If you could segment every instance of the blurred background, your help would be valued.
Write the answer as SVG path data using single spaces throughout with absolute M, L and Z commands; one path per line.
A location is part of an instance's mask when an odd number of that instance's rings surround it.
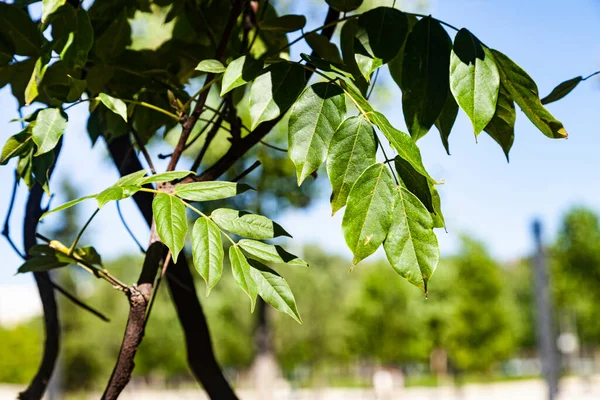
M 264 307 L 250 314 L 247 299 L 228 272 L 203 303 L 218 359 L 243 399 L 502 399 L 546 399 L 554 380 L 544 381 L 547 372 L 560 376 L 559 399 L 600 399 L 600 194 L 597 111 L 600 100 L 599 79 L 591 79 L 580 85 L 570 96 L 548 107 L 569 131 L 569 140 L 549 141 L 520 113 L 517 118 L 515 142 L 508 165 L 500 147 L 484 134 L 475 142 L 468 117 L 460 113 L 450 139 L 451 156 L 447 156 L 435 129 L 419 142 L 425 165 L 433 177 L 446 183 L 439 188 L 448 229 L 437 232 L 443 257 L 430 284 L 428 299 L 394 272 L 379 252 L 349 272 L 351 257 L 341 234 L 341 213 L 330 218 L 329 186 L 324 173 L 297 189 L 292 165 L 285 154 L 263 147 L 255 149 L 248 159 L 259 159 L 263 165 L 245 180 L 259 190 L 236 199 L 236 206 L 273 217 L 295 237 L 285 245 L 308 262 L 311 268 L 280 270 L 294 291 L 304 324 Z M 466 26 L 485 43 L 506 53 L 535 79 L 543 96 L 560 82 L 578 75 L 585 76 L 600 68 L 600 2 L 592 0 L 563 1 L 397 0 L 398 9 L 429 14 L 459 27 Z M 111 322 L 104 322 L 59 297 L 63 348 L 58 370 L 47 397 L 51 399 L 97 399 L 117 357 L 129 304 L 114 289 L 78 270 L 62 269 L 53 278 L 108 316 Z M 40 358 L 42 335 L 41 305 L 31 276 L 14 275 L 21 262 L 3 239 L 0 244 L 3 262 L 0 271 L 0 399 L 14 398 L 35 372 Z M 187 368 L 182 333 L 165 287 L 159 292 L 136 363 L 133 381 L 122 398 L 134 399 L 199 398 L 199 390 Z M 69 126 L 53 183 L 65 197 L 48 199 L 54 206 L 76 197 L 98 192 L 118 178 L 102 143 L 91 148 L 86 129 L 88 114 L 84 107 L 69 109 Z M 106 268 L 125 282 L 136 281 L 142 256 L 111 205 L 85 234 L 81 243 L 94 245 L 102 254 Z M 384 67 L 371 101 L 399 128 L 405 130 L 400 103 L 400 92 Z M 40 228 L 45 235 L 69 240 L 94 209 L 84 204 L 45 221 Z M 160 46 L 160 34 L 174 27 L 140 12 L 131 21 L 134 47 L 140 48 Z M 280 13 L 305 14 L 309 29 L 320 26 L 326 9 L 323 1 L 270 1 Z M 2 141 L 19 131 L 17 104 L 6 86 L 0 90 L 0 129 Z M 131 200 L 120 205 L 133 233 L 143 245 L 148 239 L 148 230 Z M 0 168 L 0 210 L 8 210 L 13 179 L 12 168 Z M 23 209 L 14 208 L 10 235 L 19 239 Z M 286 146 L 286 120 L 269 138 L 269 142 Z M 149 149 L 152 155 L 171 152 L 168 144 L 151 142 Z M 207 164 L 224 152 L 223 143 L 214 142 Z M 292 60 L 309 48 L 303 43 L 292 49 Z M 365 1 L 364 9 L 393 1 Z M 17 190 L 17 200 L 26 198 L 26 187 Z M 40 15 L 39 3 L 29 7 L 32 15 Z M 205 284 L 198 280 L 200 294 Z

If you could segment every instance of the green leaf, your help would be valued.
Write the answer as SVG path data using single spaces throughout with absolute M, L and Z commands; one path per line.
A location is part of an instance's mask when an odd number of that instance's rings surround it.
M 92 47 L 94 40 L 94 32 L 87 11 L 81 7 L 75 9 L 72 7 L 64 7 L 52 16 L 52 35 L 54 39 L 54 49 L 69 68 L 82 68 L 85 64 L 88 58 L 88 54 Z
M 293 106 L 290 114 L 288 126 L 289 156 L 296 167 L 298 186 L 326 160 L 331 139 L 346 114 L 346 108 L 344 92 L 340 87 L 331 82 L 316 83 L 305 89 L 299 98 Z
M 17 179 L 22 179 L 30 190 L 34 183 L 32 175 L 33 153 L 34 151 L 33 146 L 27 153 L 20 156 L 16 169 Z
M 390 7 L 377 7 L 366 12 L 360 15 L 358 19 L 358 30 L 356 36 L 359 41 L 371 56 L 375 58 L 381 59 L 383 64 L 392 60 L 398 53 L 403 45 L 409 30 L 408 19 L 405 13 Z
M 105 93 L 100 93 L 97 98 L 109 109 L 114 113 L 122 117 L 125 122 L 127 122 L 127 107 L 125 103 L 121 99 L 115 98 Z
M 49 16 L 58 10 L 62 5 L 66 4 L 66 0 L 42 0 L 42 23 L 46 23 Z
M 54 162 L 55 157 L 53 152 L 48 152 L 36 157 L 32 157 L 32 172 L 36 180 L 47 194 L 50 196 L 49 179 L 49 172 Z
M 559 100 L 569 94 L 580 82 L 584 80 L 582 76 L 579 76 L 568 80 L 561 83 L 552 90 L 551 93 L 542 99 L 541 100 L 541 104 L 545 105 Z
M 67 126 L 67 115 L 61 110 L 57 108 L 48 108 L 40 111 L 36 119 L 36 122 L 32 130 L 32 134 L 33 140 L 37 146 L 37 151 L 34 156 L 38 156 L 54 149 Z
M 326 0 L 327 4 L 331 7 L 338 11 L 342 12 L 346 12 L 355 10 L 356 9 L 362 4 L 363 0 Z
M 226 71 L 225 66 L 219 61 L 215 59 L 207 59 L 201 61 L 194 70 L 205 72 L 218 74 Z
M 140 187 L 138 186 L 112 186 L 97 194 L 96 199 L 98 204 L 98 208 L 102 208 L 105 204 L 111 201 L 118 201 L 130 197 L 139 191 Z
M 40 54 L 42 42 L 42 36 L 38 29 L 37 25 L 22 8 L 12 4 L 7 4 L 4 2 L 0 2 L 0 36 L 10 43 L 11 47 L 17 55 L 35 57 Z
M 0 165 L 6 165 L 11 158 L 18 157 L 25 154 L 31 150 L 33 143 L 32 141 L 31 126 L 28 126 L 20 132 L 10 137 L 6 142 L 2 150 L 0 161 Z
M 66 266 L 70 264 L 66 262 L 60 261 L 53 253 L 48 255 L 43 255 L 32 257 L 25 261 L 25 263 L 18 269 L 17 273 L 36 272 L 47 271 Z
M 245 192 L 252 188 L 245 184 L 231 182 L 215 181 L 208 181 L 204 182 L 198 182 L 186 184 L 182 184 L 175 186 L 175 194 L 184 199 L 192 201 L 205 201 L 218 200 L 232 197 Z
M 193 227 L 192 234 L 192 253 L 195 267 L 198 273 L 202 276 L 206 283 L 206 295 L 208 296 L 211 290 L 218 282 L 222 276 L 224 253 L 220 230 L 214 222 L 204 217 L 199 217 L 196 221 Z
M 114 60 L 124 52 L 126 48 L 131 42 L 131 28 L 128 21 L 126 7 L 121 14 L 116 18 L 112 22 L 108 27 L 95 41 L 94 47 L 96 53 L 101 60 L 106 61 Z
M 329 61 L 317 56 L 301 53 L 300 55 L 302 59 L 306 61 L 310 65 L 314 67 L 323 71 L 336 73 L 341 76 L 351 78 L 352 74 L 346 70 L 346 66 L 342 64 Z
M 430 213 L 433 219 L 433 228 L 445 228 L 445 220 L 442 212 L 440 195 L 434 185 L 429 181 L 429 186 L 432 196 L 432 200 L 434 212 Z
M 549 111 L 544 108 L 539 98 L 539 94 L 537 86 L 531 77 L 508 57 L 500 52 L 492 49 L 492 52 L 496 60 L 500 74 L 501 81 L 510 97 L 518 104 L 521 109 L 534 125 L 545 135 L 551 138 L 565 138 L 568 136 L 561 122 L 555 119 Z
M 164 193 L 158 193 L 154 198 L 152 205 L 155 223 L 157 232 L 162 241 L 170 250 L 172 254 L 173 260 L 176 264 L 179 253 L 183 249 L 188 228 L 186 214 L 186 208 L 182 200 L 174 196 Z
M 485 128 L 492 118 L 495 112 L 500 82 L 499 72 L 493 55 L 471 32 L 463 28 L 456 35 L 450 61 L 450 89 L 459 106 L 463 109 L 472 121 L 475 134 L 476 136 Z
M 263 68 L 263 60 L 257 60 L 249 56 L 241 56 L 230 63 L 224 73 L 221 86 L 221 91 L 220 96 L 223 97 L 226 93 L 251 81 L 256 78 Z
M 280 276 L 276 272 L 254 260 L 249 261 L 251 266 L 250 273 L 257 286 L 258 294 L 262 297 L 264 301 L 272 306 L 276 309 L 290 315 L 296 321 L 301 324 L 302 323 L 293 294 L 285 279 Z
M 394 183 L 391 175 L 384 163 L 372 165 L 363 172 L 352 187 L 348 197 L 346 209 L 342 223 L 342 228 L 345 240 L 354 255 L 353 264 L 357 264 L 361 260 L 374 253 L 383 242 L 387 235 L 392 221 L 392 213 L 394 202 Z
M 305 84 L 305 75 L 304 68 L 297 64 L 285 62 L 282 62 L 272 65 L 265 69 L 263 73 L 257 77 L 251 87 L 249 104 L 250 108 L 250 118 L 252 122 L 251 130 L 254 130 L 260 123 L 272 120 L 278 117 L 288 109 L 294 102 L 300 94 Z
M 422 202 L 429 212 L 434 212 L 432 196 L 430 189 L 430 185 L 426 178 L 414 170 L 414 169 L 408 162 L 397 156 L 394 160 L 395 168 L 398 173 L 398 175 L 402 181 L 404 187 L 418 198 Z
M 371 123 L 361 116 L 354 116 L 345 120 L 336 131 L 332 138 L 327 159 L 327 172 L 333 191 L 331 198 L 332 215 L 345 205 L 349 193 L 353 185 L 363 171 L 376 162 L 376 148 L 375 133 Z
M 309 46 L 317 55 L 325 60 L 340 64 L 342 63 L 342 58 L 341 58 L 339 50 L 335 44 L 331 43 L 328 37 L 317 33 L 312 32 L 306 34 L 304 38 Z
M 405 39 L 400 49 L 395 57 L 388 64 L 390 74 L 396 83 L 398 87 L 402 87 L 401 83 L 402 79 L 402 72 L 404 56 L 405 45 L 407 44 Z M 413 15 L 407 15 L 408 25 L 408 32 L 404 39 L 408 38 L 408 34 L 419 20 Z
M 433 273 L 439 261 L 439 252 L 437 239 L 433 230 L 433 221 L 430 214 L 417 197 L 404 188 L 400 187 L 397 192 L 398 198 L 394 212 L 393 222 L 383 246 L 388 259 L 395 271 L 414 285 L 427 292 L 427 284 Z
M 90 264 L 102 266 L 102 261 L 100 255 L 94 247 L 90 246 L 85 246 L 78 248 L 74 249 L 73 254 Z
M 443 108 L 441 113 L 435 123 L 435 125 L 440 134 L 441 139 L 444 147 L 448 155 L 450 155 L 449 146 L 449 137 L 457 116 L 459 108 L 455 100 L 453 95 L 449 92 L 446 98 L 446 102 Z
M 195 175 L 195 172 L 191 171 L 171 171 L 169 172 L 165 172 L 152 175 L 145 178 L 140 182 L 140 185 L 145 185 L 151 183 L 170 182 L 176 180 L 182 179 L 190 175 Z
M 48 64 L 50 60 L 50 52 L 44 52 L 37 60 L 35 64 L 33 72 L 29 80 L 24 93 L 25 105 L 29 105 L 38 97 L 39 93 L 39 88 L 41 84 L 46 72 L 48 68 Z
M 445 104 L 449 88 L 449 64 L 451 48 L 451 41 L 447 33 L 439 22 L 429 17 L 424 17 L 414 26 L 407 39 L 404 51 L 401 86 L 403 94 L 402 103 L 406 124 L 412 137 L 416 140 L 425 135 L 438 118 Z
M 63 204 L 62 205 L 44 213 L 40 218 L 40 220 L 41 220 L 50 214 L 57 212 L 62 211 L 71 207 L 85 200 L 91 199 L 96 197 L 96 195 L 89 195 L 87 196 L 72 200 Z
M 284 15 L 279 17 L 274 18 L 270 18 L 260 22 L 259 26 L 261 30 L 266 31 L 273 31 L 292 32 L 303 29 L 306 24 L 306 17 L 302 15 Z
M 263 216 L 225 208 L 220 208 L 213 211 L 210 218 L 221 228 L 237 235 L 259 240 L 263 240 L 273 238 L 279 236 L 285 236 L 292 237 L 280 225 Z
M 495 113 L 493 118 L 485 128 L 485 132 L 489 134 L 500 146 L 502 148 L 507 159 L 509 162 L 509 152 L 514 141 L 514 129 L 516 118 L 516 113 L 514 103 L 507 92 L 503 85 L 501 85 Z
M 258 290 L 257 285 L 250 273 L 251 267 L 241 250 L 236 245 L 229 247 L 229 257 L 234 277 L 238 285 L 249 297 L 251 301 L 251 311 L 254 311 Z
M 280 263 L 287 264 L 291 266 L 301 266 L 308 267 L 308 263 L 296 256 L 286 251 L 285 249 L 278 245 L 273 245 L 250 239 L 243 239 L 238 242 L 238 245 L 252 257 L 260 261 L 270 263 Z
M 144 181 L 147 173 L 145 170 L 140 170 L 133 173 L 123 176 L 116 182 L 114 186 L 141 186 L 143 181 Z
M 359 89 L 361 93 L 365 95 L 368 87 L 368 83 L 364 77 L 362 71 L 359 67 L 355 58 L 355 54 L 361 51 L 360 44 L 355 37 L 358 30 L 358 22 L 355 18 L 345 22 L 341 29 L 340 38 L 340 48 L 342 52 L 344 63 L 347 67 L 348 71 L 353 75 L 355 84 Z
M 87 80 L 82 80 L 76 79 L 68 75 L 69 85 L 69 90 L 66 98 L 67 102 L 75 102 L 79 100 L 87 87 Z

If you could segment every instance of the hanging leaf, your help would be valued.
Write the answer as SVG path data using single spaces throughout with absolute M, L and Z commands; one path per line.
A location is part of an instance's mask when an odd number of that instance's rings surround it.
M 49 185 L 49 172 L 51 168 L 54 163 L 54 152 L 48 152 L 36 157 L 32 157 L 32 172 L 36 180 L 40 185 L 49 197 L 51 195 Z
M 301 185 L 305 178 L 312 174 L 325 161 L 332 136 L 344 118 L 346 111 L 345 96 L 343 90 L 335 84 L 330 82 L 321 82 L 312 85 L 305 90 L 293 106 L 290 115 L 288 127 L 289 156 L 296 167 L 298 185 Z
M 429 188 L 432 196 L 432 200 L 434 211 L 430 213 L 432 217 L 433 221 L 433 228 L 445 228 L 445 222 L 441 207 L 441 201 L 440 196 L 435 186 L 429 181 Z
M 204 217 L 199 217 L 196 221 L 193 227 L 192 234 L 192 253 L 195 267 L 198 273 L 202 276 L 206 283 L 206 295 L 208 296 L 211 290 L 218 282 L 222 276 L 224 253 L 220 230 L 214 222 Z
M 88 15 L 86 10 L 80 7 L 76 9 L 72 7 L 62 7 L 59 11 L 52 16 L 52 32 L 54 49 L 69 68 L 81 68 L 85 65 L 88 58 L 88 54 L 92 47 L 94 40 L 94 32 Z
M 251 267 L 241 250 L 236 245 L 229 247 L 229 257 L 234 277 L 238 285 L 249 297 L 251 301 L 251 311 L 253 312 L 255 307 L 258 291 L 257 284 L 251 275 Z
M 32 141 L 31 126 L 28 126 L 20 132 L 10 137 L 6 142 L 2 150 L 0 161 L 0 165 L 6 165 L 10 159 L 15 157 L 19 157 L 25 154 L 31 150 L 33 143 Z
M 252 239 L 263 240 L 273 238 L 279 236 L 285 236 L 292 237 L 280 225 L 263 216 L 225 208 L 222 208 L 212 211 L 211 218 L 220 228 L 240 236 L 244 236 Z
M 115 59 L 123 53 L 128 45 L 131 43 L 131 28 L 127 16 L 127 10 L 125 9 L 112 22 L 106 30 L 96 39 L 94 44 L 95 52 L 101 60 L 107 62 Z
M 292 32 L 300 30 L 306 25 L 306 17 L 302 15 L 294 15 L 290 14 L 274 18 L 270 18 L 260 22 L 259 26 L 261 30 L 266 31 L 271 31 Z
M 247 239 L 243 239 L 238 242 L 238 245 L 252 257 L 260 261 L 268 263 L 281 263 L 293 266 L 301 266 L 308 267 L 308 265 L 305 261 L 290 253 L 280 246 L 276 245 L 267 244 L 259 241 Z
M 362 45 L 372 57 L 380 59 L 384 64 L 392 60 L 398 53 L 402 47 L 407 37 L 409 27 L 407 15 L 396 9 L 389 7 L 377 7 L 366 12 L 360 15 L 358 19 L 358 30 L 356 36 L 359 41 Z
M 318 56 L 328 61 L 340 64 L 343 64 L 342 59 L 340 55 L 339 50 L 335 44 L 331 43 L 330 39 L 326 36 L 312 32 L 305 34 L 305 39 L 307 43 L 314 52 Z
M 401 47 L 396 56 L 388 63 L 388 67 L 391 75 L 398 87 L 402 87 L 401 83 L 402 79 L 402 71 L 406 39 L 408 35 L 418 20 L 415 15 L 407 15 L 408 27 L 408 31 L 404 38 L 404 40 L 401 45 Z
M 416 140 L 425 135 L 438 118 L 445 104 L 449 88 L 449 62 L 452 43 L 447 33 L 439 22 L 429 17 L 424 17 L 414 26 L 407 39 L 404 52 L 401 87 L 403 93 L 402 102 L 406 124 L 412 137 Z
M 326 0 L 327 4 L 334 9 L 341 12 L 345 12 L 352 11 L 358 8 L 362 4 L 363 0 Z
M 539 98 L 539 94 L 537 86 L 528 74 L 509 58 L 500 52 L 492 49 L 492 52 L 496 60 L 500 74 L 501 81 L 511 99 L 515 101 L 530 120 L 543 134 L 551 138 L 565 138 L 568 136 L 561 122 L 555 119 L 549 111 L 544 108 Z
M 384 163 L 372 165 L 363 172 L 352 187 L 348 197 L 346 209 L 342 223 L 342 228 L 345 240 L 354 255 L 353 264 L 356 264 L 376 251 L 386 238 L 392 222 L 392 214 L 394 202 L 394 183 L 391 175 Z
M 157 232 L 163 243 L 168 247 L 171 252 L 173 260 L 176 264 L 179 253 L 183 249 L 186 235 L 188 228 L 186 214 L 186 208 L 182 200 L 174 196 L 164 193 L 158 193 L 154 198 L 152 205 L 154 218 Z
M 123 100 L 113 97 L 105 93 L 100 93 L 97 98 L 110 110 L 114 113 L 122 117 L 125 122 L 127 122 L 127 106 Z
M 441 140 L 446 151 L 448 155 L 450 155 L 449 144 L 449 137 L 457 116 L 459 108 L 455 100 L 453 95 L 449 92 L 446 98 L 446 102 L 443 108 L 441 113 L 435 123 L 435 125 L 440 134 Z
M 470 32 L 463 27 L 456 35 L 450 61 L 450 89 L 459 106 L 463 109 L 472 121 L 475 134 L 476 136 L 485 128 L 495 113 L 500 81 L 499 73 L 493 54 Z
M 414 285 L 427 292 L 427 284 L 433 273 L 439 261 L 439 252 L 437 239 L 433 230 L 433 222 L 430 214 L 417 197 L 401 186 L 397 191 L 398 198 L 394 212 L 393 222 L 383 246 L 388 259 L 395 271 Z
M 561 99 L 570 93 L 580 82 L 584 80 L 582 76 L 579 76 L 568 80 L 561 83 L 552 90 L 551 93 L 542 99 L 541 100 L 541 104 L 544 105 L 557 101 Z
M 404 187 L 418 198 L 422 202 L 429 212 L 434 212 L 433 202 L 429 183 L 426 178 L 414 170 L 414 169 L 408 162 L 397 156 L 394 160 L 395 168 L 398 173 L 398 175 L 402 181 Z
M 117 201 L 125 199 L 132 196 L 139 191 L 140 187 L 138 186 L 112 186 L 97 194 L 96 199 L 98 204 L 98 208 L 102 208 L 105 204 L 111 201 Z
M 263 73 L 256 78 L 251 88 L 249 104 L 250 108 L 250 118 L 252 122 L 251 130 L 254 130 L 260 123 L 272 120 L 276 118 L 286 111 L 296 100 L 305 86 L 305 75 L 304 68 L 297 64 L 285 62 L 281 62 L 272 65 L 265 69 Z
M 345 120 L 336 131 L 332 138 L 327 159 L 327 172 L 333 191 L 331 198 L 332 215 L 345 205 L 349 193 L 353 185 L 363 171 L 376 162 L 376 148 L 375 133 L 371 124 L 364 118 L 356 115 Z
M 344 77 L 351 78 L 352 74 L 347 71 L 347 67 L 345 65 L 329 61 L 324 59 L 317 56 L 301 53 L 300 55 L 302 59 L 306 61 L 310 65 L 320 70 L 328 72 L 332 72 Z
M 514 129 L 516 118 L 516 113 L 514 103 L 507 92 L 503 85 L 501 85 L 495 113 L 493 118 L 485 128 L 485 132 L 489 134 L 502 148 L 507 159 L 509 162 L 509 152 L 514 141 Z
M 0 36 L 10 43 L 10 47 L 14 50 L 15 54 L 24 56 L 35 57 L 39 55 L 41 50 L 42 38 L 41 34 L 38 29 L 37 25 L 21 7 L 13 4 L 8 4 L 4 2 L 0 2 Z
M 37 146 L 37 151 L 34 156 L 38 156 L 54 149 L 67 126 L 67 115 L 61 110 L 57 108 L 47 108 L 39 112 L 37 116 L 35 125 L 33 126 L 32 133 L 33 140 Z
M 21 156 L 18 161 L 16 171 L 17 179 L 22 179 L 30 190 L 34 183 L 32 174 L 33 154 L 34 150 L 35 149 L 31 148 L 28 153 Z
M 359 66 L 355 58 L 357 51 L 360 55 L 360 42 L 356 41 L 356 36 L 358 29 L 358 22 L 355 18 L 345 22 L 341 29 L 340 38 L 340 48 L 342 52 L 343 60 L 348 70 L 354 78 L 354 83 L 363 95 L 366 95 L 368 83 L 363 75 L 363 71 Z
M 87 196 L 72 200 L 63 204 L 62 205 L 44 213 L 40 218 L 40 220 L 41 220 L 47 216 L 47 215 L 67 209 L 85 200 L 91 199 L 96 197 L 96 195 L 91 195 Z
M 49 16 L 55 12 L 62 6 L 66 4 L 66 0 L 42 0 L 42 23 L 46 23 Z
M 217 74 L 225 72 L 226 69 L 220 61 L 213 59 L 206 59 L 208 60 L 203 60 L 199 63 L 195 69 L 195 70 L 204 72 L 213 73 Z
M 71 263 L 61 261 L 54 255 L 42 255 L 29 258 L 18 270 L 17 273 L 36 272 L 47 271 L 66 266 Z
M 250 273 L 257 286 L 258 293 L 264 301 L 272 306 L 276 309 L 289 315 L 300 324 L 302 323 L 293 294 L 285 279 L 268 267 L 254 260 L 248 260 L 251 266 Z
M 33 72 L 29 80 L 24 93 L 25 105 L 29 105 L 38 97 L 39 93 L 39 88 L 44 78 L 46 72 L 48 68 L 48 64 L 50 60 L 50 52 L 44 52 L 37 60 L 35 64 Z
M 256 78 L 263 68 L 263 60 L 257 60 L 249 56 L 241 56 L 230 63 L 224 73 L 221 86 L 221 91 L 220 96 L 223 97 L 226 93 L 251 81 Z
M 232 197 L 245 192 L 253 188 L 245 184 L 240 183 L 217 181 L 208 181 L 204 182 L 198 182 L 186 184 L 182 184 L 175 186 L 175 194 L 184 199 L 192 201 L 205 201 L 218 200 Z

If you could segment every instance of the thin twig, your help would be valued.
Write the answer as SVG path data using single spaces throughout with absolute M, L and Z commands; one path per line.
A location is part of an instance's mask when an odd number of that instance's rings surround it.
M 18 186 L 18 179 L 17 172 L 15 169 L 15 175 L 13 187 L 8 209 L 6 215 L 2 232 L 9 244 L 12 248 L 21 258 L 25 258 L 24 254 L 20 251 L 16 245 L 12 240 L 10 236 L 10 220 L 14 206 L 14 203 L 16 198 L 16 194 Z
M 110 322 L 110 319 L 103 314 L 92 307 L 86 304 L 75 296 L 67 291 L 67 290 L 63 288 L 55 282 L 49 277 L 47 277 L 48 282 L 52 285 L 55 290 L 56 290 L 77 306 L 87 311 L 96 316 L 102 320 L 106 322 Z
M 251 166 L 246 169 L 239 175 L 232 180 L 232 182 L 238 182 L 252 172 L 261 165 L 261 162 L 257 160 Z
M 68 254 L 69 256 L 73 254 L 73 252 L 81 237 L 95 216 L 96 216 L 100 209 L 96 207 L 96 209 L 78 233 L 76 237 L 68 250 Z
M 377 69 L 375 73 L 375 75 L 371 84 L 369 91 L 366 96 L 366 100 L 370 100 L 369 99 L 371 95 L 374 90 L 379 74 L 380 69 Z
M 461 29 L 459 29 L 452 25 L 443 21 L 433 17 L 430 15 L 426 15 L 417 13 L 413 13 L 405 12 L 405 14 L 410 15 L 417 17 L 424 18 L 429 17 L 433 20 L 439 22 L 439 23 L 448 27 L 458 32 Z
M 260 140 L 260 143 L 265 146 L 278 151 L 286 153 L 288 152 L 288 149 L 283 148 L 279 147 L 276 146 L 268 143 L 262 140 Z
M 139 136 L 136 130 L 133 126 L 133 124 L 129 124 L 131 132 L 134 138 L 135 142 L 142 153 L 149 167 L 152 174 L 156 174 L 156 171 L 152 160 L 150 155 L 147 150 L 147 149 Z
M 120 203 L 120 201 L 117 201 L 116 204 L 118 214 L 123 225 L 127 231 L 130 236 L 136 244 L 142 253 L 146 252 L 144 248 L 141 244 L 137 239 L 128 225 L 121 210 Z

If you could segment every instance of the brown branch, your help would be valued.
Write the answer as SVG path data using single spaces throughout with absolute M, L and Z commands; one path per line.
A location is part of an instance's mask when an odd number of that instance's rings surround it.
M 19 394 L 19 398 L 25 400 L 38 400 L 42 398 L 53 372 L 59 352 L 60 340 L 60 331 L 57 305 L 53 287 L 50 281 L 50 272 L 33 272 L 42 304 L 44 319 L 45 337 L 42 360 L 34 377 L 27 388 Z M 41 201 L 44 195 L 44 189 L 36 182 L 30 192 L 26 205 L 23 229 L 24 248 L 26 253 L 36 244 L 36 232 L 39 220 L 42 213 Z M 48 179 L 52 175 L 62 144 L 62 138 L 55 149 L 55 161 L 48 171 Z
M 194 281 L 185 257 L 179 257 L 178 262 L 175 264 L 171 261 L 166 274 L 168 287 L 181 325 L 185 336 L 188 363 L 196 379 L 201 382 L 208 395 L 211 399 L 238 400 L 224 376 L 217 362 L 214 354 L 210 335 L 203 310 L 196 292 Z M 122 176 L 142 169 L 142 165 L 136 155 L 128 151 L 131 145 L 130 140 L 126 135 L 115 139 L 109 144 L 108 148 L 115 165 L 119 167 L 119 172 Z M 147 192 L 138 192 L 133 197 L 149 227 L 152 221 L 152 195 Z

